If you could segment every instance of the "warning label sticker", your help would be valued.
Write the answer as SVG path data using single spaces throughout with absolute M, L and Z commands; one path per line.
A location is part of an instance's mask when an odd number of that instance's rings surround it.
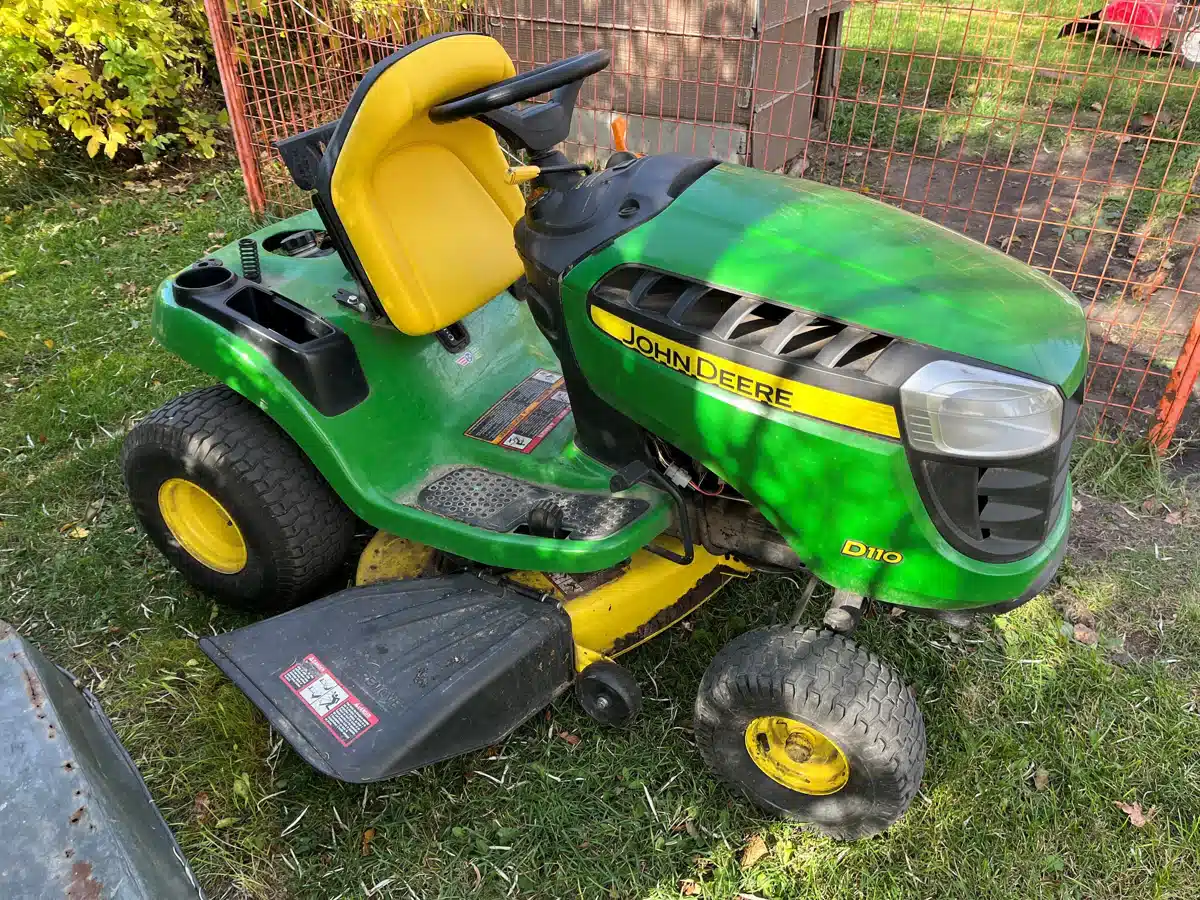
M 531 452 L 570 412 L 570 404 L 563 377 L 558 373 L 543 369 L 538 369 L 510 390 L 466 430 L 467 436 L 525 453 Z
M 348 746 L 380 720 L 326 668 L 314 654 L 308 654 L 303 660 L 294 664 L 279 676 L 311 712 L 319 718 L 343 746 Z

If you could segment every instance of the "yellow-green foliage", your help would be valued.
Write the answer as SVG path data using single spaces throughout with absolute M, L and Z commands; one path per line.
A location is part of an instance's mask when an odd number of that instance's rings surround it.
M 138 150 L 149 159 L 167 150 L 211 159 L 219 140 L 216 128 L 225 121 L 211 68 L 207 29 L 200 0 L 3 0 L 0 4 L 0 154 L 29 160 L 57 145 L 81 146 L 90 157 L 102 152 L 112 159 L 123 146 Z

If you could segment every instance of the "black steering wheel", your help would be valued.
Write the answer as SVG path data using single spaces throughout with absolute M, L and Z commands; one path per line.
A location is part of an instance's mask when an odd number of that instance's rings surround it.
M 517 102 L 531 99 L 540 95 L 577 82 L 606 68 L 611 60 L 610 51 L 599 49 L 542 66 L 432 107 L 429 112 L 430 121 L 440 125 L 499 110 Z

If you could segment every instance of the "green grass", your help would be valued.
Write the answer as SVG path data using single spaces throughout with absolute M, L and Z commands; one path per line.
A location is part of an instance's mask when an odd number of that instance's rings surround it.
M 1032 6 L 1025 0 L 998 0 L 984 9 L 887 1 L 853 6 L 843 29 L 844 54 L 838 95 L 848 101 L 836 105 L 830 139 L 862 148 L 871 147 L 1028 167 L 1038 146 L 1057 152 L 1067 144 L 1084 153 L 1116 149 L 1118 136 L 1130 134 L 1136 139 L 1119 153 L 1135 178 L 1130 186 L 1109 188 L 1098 205 L 1100 216 L 1111 225 L 1124 219 L 1127 232 L 1149 222 L 1151 233 L 1161 233 L 1177 215 L 1197 208 L 1191 186 L 1200 157 L 1200 120 L 1195 111 L 1200 72 L 1171 66 L 1170 57 L 1116 47 L 1087 35 L 1060 41 L 1055 35 L 1063 22 L 1085 11 L 1076 0 L 1057 0 Z M 1088 177 L 1106 180 L 1107 162 Z
M 1059 588 L 1012 614 L 962 632 L 912 615 L 868 618 L 858 638 L 902 670 L 922 699 L 931 753 L 923 789 L 908 816 L 884 838 L 845 846 L 760 817 L 708 778 L 689 733 L 691 699 L 707 660 L 726 639 L 753 624 L 786 620 L 796 591 L 786 579 L 755 579 L 628 659 L 648 697 L 645 714 L 630 731 L 602 731 L 566 699 L 493 752 L 473 754 L 367 789 L 325 780 L 301 763 L 196 648 L 193 636 L 246 623 L 188 589 L 136 529 L 115 464 L 122 435 L 137 416 L 207 379 L 149 342 L 148 293 L 161 278 L 247 227 L 237 176 L 218 173 L 78 196 L 0 213 L 0 272 L 17 271 L 0 286 L 0 613 L 90 685 L 105 705 L 212 897 L 675 898 L 686 881 L 709 898 L 1124 897 L 1194 898 L 1200 894 L 1200 592 L 1197 492 L 1127 451 L 1085 450 L 1077 465 L 1084 511 L 1097 539 L 1070 557 Z M 1067 638 L 1062 611 L 1094 619 L 1100 645 L 1093 649 Z M 749 870 L 739 866 L 741 849 L 754 834 L 764 837 L 770 853 Z M 1147 828 L 1133 829 L 1116 800 L 1157 808 Z M 1186 514 L 1181 526 L 1165 524 L 1166 508 L 1142 503 L 1155 496 Z M 1033 786 L 1039 768 L 1050 778 L 1044 790 Z

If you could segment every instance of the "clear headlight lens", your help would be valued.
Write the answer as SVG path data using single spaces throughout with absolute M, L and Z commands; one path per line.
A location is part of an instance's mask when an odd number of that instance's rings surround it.
M 1023 456 L 1048 448 L 1058 441 L 1061 428 L 1063 405 L 1058 391 L 1051 386 L 1018 376 L 947 360 L 941 360 L 926 365 L 911 376 L 901 387 L 901 404 L 910 443 L 914 448 L 926 452 L 973 458 L 1009 458 Z

